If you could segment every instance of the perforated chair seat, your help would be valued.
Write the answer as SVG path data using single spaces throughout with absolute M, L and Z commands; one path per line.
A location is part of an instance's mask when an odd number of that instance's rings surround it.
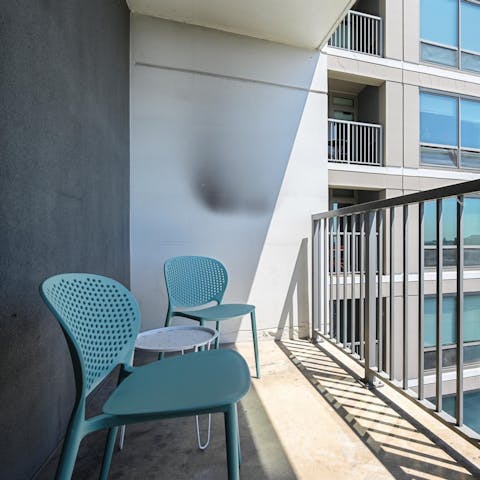
M 239 354 L 231 350 L 211 350 L 162 360 L 135 369 L 133 373 L 121 383 L 104 405 L 103 412 L 112 415 L 138 415 L 154 413 L 167 416 L 171 414 L 177 415 L 210 412 L 238 401 L 248 392 L 250 381 L 249 372 L 244 360 Z M 207 377 L 204 372 L 209 372 Z
M 196 310 L 189 310 L 184 312 L 176 310 L 175 315 L 180 316 L 185 316 L 185 317 L 200 321 L 220 321 L 245 315 L 249 314 L 255 310 L 255 306 L 247 304 L 221 304 L 210 307 Z

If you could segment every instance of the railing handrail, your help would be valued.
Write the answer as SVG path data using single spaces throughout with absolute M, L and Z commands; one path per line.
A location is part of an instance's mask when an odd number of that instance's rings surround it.
M 396 207 L 423 202 L 435 200 L 439 198 L 450 197 L 472 193 L 477 193 L 480 189 L 480 179 L 477 180 L 467 181 L 433 189 L 387 199 L 373 201 L 346 207 L 336 210 L 332 210 L 325 212 L 312 215 L 312 221 L 339 216 L 346 215 L 359 214 L 392 207 Z
M 354 10 L 349 10 L 349 12 L 347 13 L 374 19 L 380 21 L 382 20 L 382 17 L 366 13 Z
M 351 121 L 328 118 L 328 121 L 331 122 L 346 124 L 356 125 L 369 127 L 380 128 L 383 126 L 381 124 L 365 123 L 366 122 Z

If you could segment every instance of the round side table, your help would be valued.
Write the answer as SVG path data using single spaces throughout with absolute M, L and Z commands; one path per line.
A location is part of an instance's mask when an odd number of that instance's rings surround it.
M 170 352 L 179 352 L 183 355 L 187 351 L 192 350 L 196 352 L 201 348 L 205 348 L 209 350 L 211 345 L 219 335 L 218 331 L 204 326 L 180 325 L 149 330 L 139 333 L 136 340 L 135 349 L 159 353 L 159 355 Z M 203 450 L 207 448 L 210 442 L 211 424 L 211 413 L 208 416 L 208 424 L 207 439 L 203 445 L 200 438 L 198 415 L 196 419 L 197 440 L 199 448 Z M 119 446 L 123 449 L 125 434 L 125 426 L 121 427 Z

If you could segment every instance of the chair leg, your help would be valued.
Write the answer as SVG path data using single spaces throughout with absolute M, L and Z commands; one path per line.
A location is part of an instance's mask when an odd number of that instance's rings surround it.
M 219 348 L 220 332 L 217 336 L 215 340 L 215 349 L 217 349 Z M 220 323 L 218 320 L 216 323 L 216 330 L 219 332 L 220 327 Z
M 226 441 L 228 474 L 228 480 L 239 480 L 239 456 L 238 433 L 238 424 L 236 404 L 234 404 L 229 406 L 228 410 L 224 413 Z
M 257 334 L 256 323 L 255 311 L 253 310 L 250 315 L 251 317 L 251 325 L 253 338 L 254 350 L 256 369 L 257 378 L 260 379 L 260 365 L 259 361 L 258 344 Z
M 238 460 L 239 468 L 241 467 L 242 461 L 242 456 L 240 440 L 240 429 L 238 425 L 238 411 L 237 413 L 237 424 L 238 442 Z
M 116 438 L 118 430 L 118 425 L 109 429 L 105 447 L 100 476 L 100 480 L 107 480 L 110 468 Z
M 79 428 L 70 428 L 65 438 L 60 460 L 56 472 L 56 480 L 67 480 L 71 479 L 82 437 L 79 432 Z

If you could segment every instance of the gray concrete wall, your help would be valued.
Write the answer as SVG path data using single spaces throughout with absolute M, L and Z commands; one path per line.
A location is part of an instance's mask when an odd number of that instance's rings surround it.
M 257 305 L 257 323 L 263 339 L 301 327 L 308 334 L 308 239 L 310 231 L 310 214 L 326 209 L 328 202 L 326 149 L 327 112 L 326 61 L 321 53 L 137 15 L 132 18 L 132 72 L 131 153 L 132 165 L 131 258 L 132 288 L 141 303 L 144 329 L 164 325 L 167 303 L 163 274 L 163 263 L 168 257 L 187 254 L 212 256 L 222 260 L 229 272 L 229 285 L 225 300 Z M 244 325 L 234 320 L 224 322 L 220 330 L 224 341 L 250 338 L 250 327 L 247 318 Z
M 20 0 L 2 3 L 0 66 L 0 281 L 0 479 L 26 479 L 31 477 L 62 438 L 72 406 L 73 394 L 72 371 L 68 351 L 59 327 L 39 297 L 38 286 L 43 279 L 53 274 L 68 271 L 86 271 L 109 275 L 129 285 L 129 14 L 126 5 L 116 0 L 74 0 L 54 1 Z

